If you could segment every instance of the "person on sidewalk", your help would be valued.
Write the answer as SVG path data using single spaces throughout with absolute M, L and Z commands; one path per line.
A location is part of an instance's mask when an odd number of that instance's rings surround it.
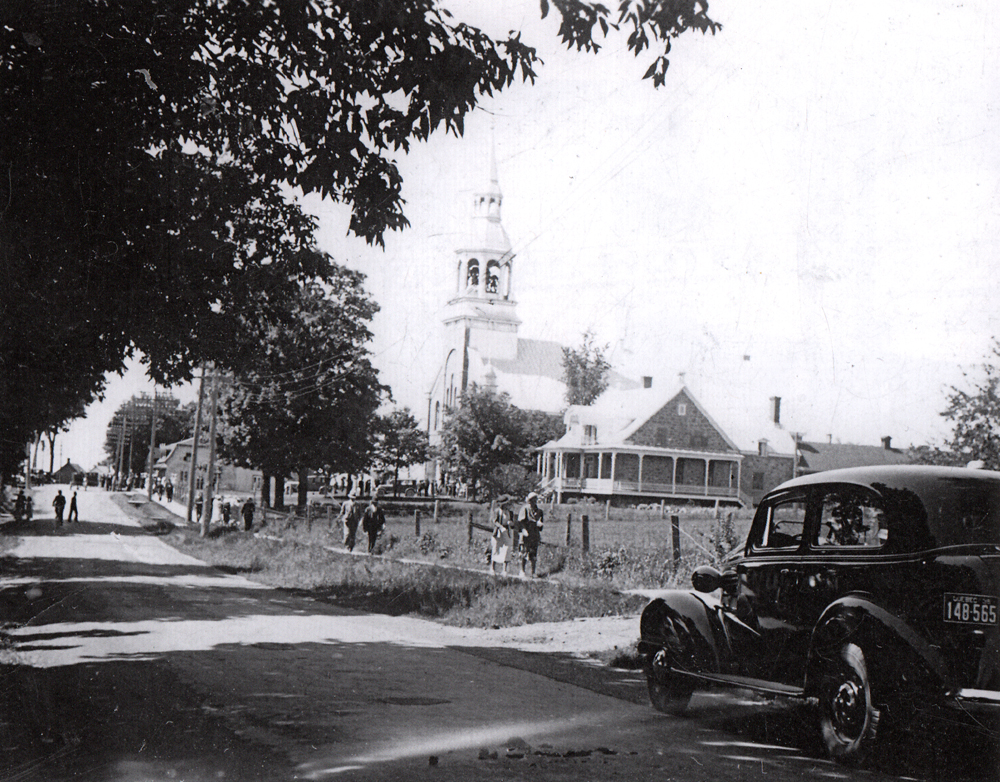
M 174 488 L 172 482 L 168 479 L 165 487 L 167 502 L 172 502 L 173 498 Z
M 61 527 L 63 523 L 63 516 L 66 503 L 66 499 L 59 489 L 52 503 L 52 505 L 55 511 L 55 526 Z
M 340 520 L 343 526 L 343 542 L 348 551 L 352 551 L 356 543 L 356 536 L 360 520 L 361 520 L 362 510 L 357 500 L 359 492 L 357 488 L 353 488 L 350 493 L 347 500 L 342 507 L 341 511 Z
M 67 520 L 67 523 L 79 522 L 77 491 L 74 491 L 69 504 L 69 512 Z
M 384 514 L 378 504 L 378 499 L 373 496 L 368 506 L 365 510 L 362 520 L 362 526 L 368 537 L 368 553 L 373 554 L 378 536 L 386 524 Z
M 244 531 L 250 531 L 252 527 L 255 510 L 255 504 L 253 498 L 249 497 L 243 505 L 241 509 L 241 513 L 243 520 L 243 525 Z
M 513 538 L 513 519 L 508 506 L 513 497 L 505 494 L 497 498 L 491 517 L 493 528 L 491 538 L 490 561 L 490 575 L 496 575 L 496 568 L 498 564 L 502 566 L 502 574 L 507 575 Z
M 537 555 L 543 526 L 543 512 L 537 505 L 538 495 L 534 492 L 530 492 L 526 498 L 526 503 L 522 508 L 518 517 L 518 524 L 520 559 L 520 576 L 525 577 L 525 564 L 530 561 L 531 578 L 536 576 Z
M 203 493 L 199 492 L 197 496 L 195 501 L 194 506 L 196 513 L 196 520 L 199 524 L 202 518 L 202 514 L 204 509 L 204 500 Z

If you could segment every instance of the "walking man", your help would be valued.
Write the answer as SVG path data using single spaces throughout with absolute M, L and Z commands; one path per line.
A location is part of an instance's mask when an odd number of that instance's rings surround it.
M 372 554 L 375 548 L 375 544 L 379 534 L 385 526 L 385 520 L 384 513 L 378 505 L 378 501 L 376 497 L 372 497 L 368 506 L 365 510 L 362 522 L 362 526 L 368 537 L 368 553 Z
M 356 535 L 362 513 L 360 506 L 356 500 L 358 496 L 358 488 L 353 488 L 350 493 L 347 500 L 342 507 L 340 519 L 343 525 L 343 542 L 348 551 L 352 551 L 356 543 Z
M 520 543 L 520 576 L 524 578 L 526 561 L 530 563 L 530 570 L 532 579 L 536 576 L 537 555 L 543 524 L 543 512 L 537 505 L 538 495 L 534 492 L 530 492 L 526 498 L 526 503 L 522 508 L 518 517 L 518 524 Z
M 255 509 L 255 504 L 253 498 L 249 497 L 243 505 L 241 511 L 245 531 L 251 530 Z
M 67 523 L 75 522 L 79 522 L 77 491 L 74 491 L 70 501 L 68 518 L 67 519 Z
M 59 489 L 54 499 L 52 505 L 55 511 L 56 518 L 54 526 L 61 527 L 63 522 L 63 515 L 66 503 L 66 499 Z

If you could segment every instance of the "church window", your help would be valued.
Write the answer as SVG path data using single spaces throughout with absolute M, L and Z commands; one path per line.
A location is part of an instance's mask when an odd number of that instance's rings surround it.
M 470 259 L 468 266 L 467 279 L 467 288 L 476 288 L 479 284 L 479 261 L 476 259 Z
M 499 265 L 497 261 L 492 260 L 487 263 L 486 280 L 486 292 L 494 294 L 498 293 L 499 287 Z

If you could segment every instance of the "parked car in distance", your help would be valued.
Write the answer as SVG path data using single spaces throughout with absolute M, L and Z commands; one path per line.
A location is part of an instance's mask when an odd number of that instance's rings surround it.
M 822 740 L 830 756 L 845 761 L 860 761 L 888 727 L 907 727 L 911 716 L 930 706 L 953 710 L 953 715 L 1000 714 L 1000 473 L 962 468 L 895 466 L 835 470 L 796 478 L 771 490 L 758 506 L 745 546 L 720 571 L 704 565 L 692 575 L 694 591 L 671 590 L 654 599 L 641 614 L 639 651 L 644 656 L 649 694 L 655 708 L 668 713 L 681 713 L 699 684 L 731 685 L 767 694 L 817 699 Z

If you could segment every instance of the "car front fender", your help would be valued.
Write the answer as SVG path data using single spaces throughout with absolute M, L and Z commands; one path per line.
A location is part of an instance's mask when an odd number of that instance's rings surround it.
M 719 640 L 726 635 L 719 618 L 720 603 L 716 599 L 698 593 L 677 590 L 666 592 L 649 603 L 641 615 L 639 651 L 650 659 L 661 649 L 666 651 L 672 668 L 693 673 L 720 673 L 722 668 Z

